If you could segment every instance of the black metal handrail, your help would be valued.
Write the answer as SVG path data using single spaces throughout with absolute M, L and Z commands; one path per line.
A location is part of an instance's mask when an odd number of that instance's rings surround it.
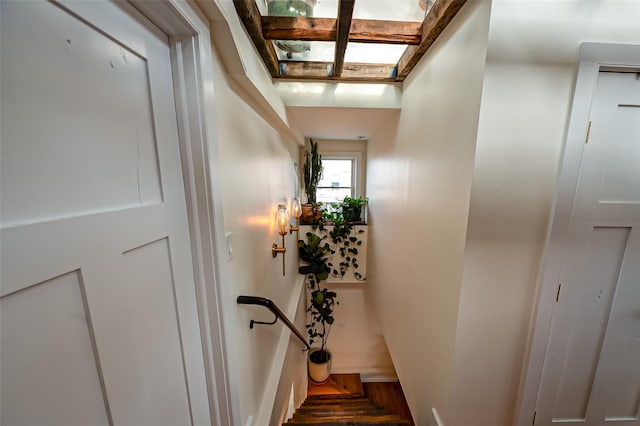
M 259 305 L 267 308 L 275 315 L 275 319 L 271 322 L 264 322 L 252 320 L 250 322 L 250 329 L 252 329 L 255 324 L 259 324 L 272 325 L 276 323 L 279 318 L 298 338 L 305 346 L 307 350 L 311 349 L 309 344 L 307 343 L 302 334 L 290 321 L 272 300 L 266 298 L 254 296 L 241 296 L 243 295 L 237 297 L 237 303 L 240 304 Z

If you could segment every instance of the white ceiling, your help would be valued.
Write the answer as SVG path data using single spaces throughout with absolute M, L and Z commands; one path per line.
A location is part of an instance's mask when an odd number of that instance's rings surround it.
M 397 118 L 400 113 L 400 109 L 384 108 L 375 109 L 369 108 L 339 108 L 317 107 L 294 107 L 290 106 L 286 108 L 290 122 L 299 129 L 304 136 L 312 138 L 327 139 L 368 139 L 383 126 L 388 124 L 392 119 Z

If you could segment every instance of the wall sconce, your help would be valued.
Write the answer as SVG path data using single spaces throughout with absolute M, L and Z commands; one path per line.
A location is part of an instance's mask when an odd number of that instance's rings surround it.
M 300 200 L 298 198 L 294 198 L 291 203 L 291 213 L 292 215 L 295 219 L 295 226 L 289 226 L 289 232 L 290 234 L 294 232 L 294 231 L 298 232 L 299 230 L 299 219 L 302 213 Z
M 285 243 L 285 238 L 284 238 L 287 233 L 286 226 L 288 222 L 288 214 L 286 205 L 278 205 L 277 218 L 277 222 L 278 232 L 282 237 L 282 246 L 278 247 L 277 243 L 272 243 L 272 256 L 275 258 L 279 252 L 283 254 L 283 277 L 285 274 L 285 255 L 286 250 Z

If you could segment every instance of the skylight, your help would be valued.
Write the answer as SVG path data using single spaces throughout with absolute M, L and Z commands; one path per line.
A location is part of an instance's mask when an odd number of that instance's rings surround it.
M 356 81 L 403 81 L 418 61 L 467 0 L 421 0 L 234 0 L 236 10 L 269 71 L 274 78 Z

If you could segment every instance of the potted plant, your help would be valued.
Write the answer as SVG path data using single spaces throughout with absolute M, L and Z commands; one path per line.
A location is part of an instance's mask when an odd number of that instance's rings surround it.
M 315 341 L 320 341 L 320 347 L 313 347 L 309 353 L 308 362 L 309 378 L 316 383 L 322 383 L 329 379 L 331 368 L 331 354 L 327 348 L 327 341 L 331 327 L 334 322 L 333 312 L 337 301 L 335 292 L 321 286 L 322 281 L 328 278 L 332 265 L 327 261 L 330 250 L 329 243 L 323 240 L 327 237 L 321 237 L 309 231 L 306 235 L 306 241 L 298 240 L 298 249 L 300 258 L 305 264 L 299 267 L 299 272 L 307 276 L 310 294 L 310 302 L 307 310 L 310 314 L 310 321 L 307 325 L 310 345 L 314 345 Z
M 341 205 L 341 209 L 344 221 L 349 223 L 364 222 L 362 215 L 362 209 L 365 208 L 368 202 L 368 197 L 358 197 L 354 198 L 350 197 L 345 197 Z
M 303 174 L 305 190 L 307 197 L 307 203 L 302 205 L 302 211 L 301 222 L 304 224 L 310 224 L 320 219 L 322 213 L 316 199 L 316 194 L 317 186 L 321 179 L 323 170 L 322 163 L 322 157 L 318 152 L 317 142 L 310 140 L 311 150 L 305 151 L 305 162 L 303 166 Z

